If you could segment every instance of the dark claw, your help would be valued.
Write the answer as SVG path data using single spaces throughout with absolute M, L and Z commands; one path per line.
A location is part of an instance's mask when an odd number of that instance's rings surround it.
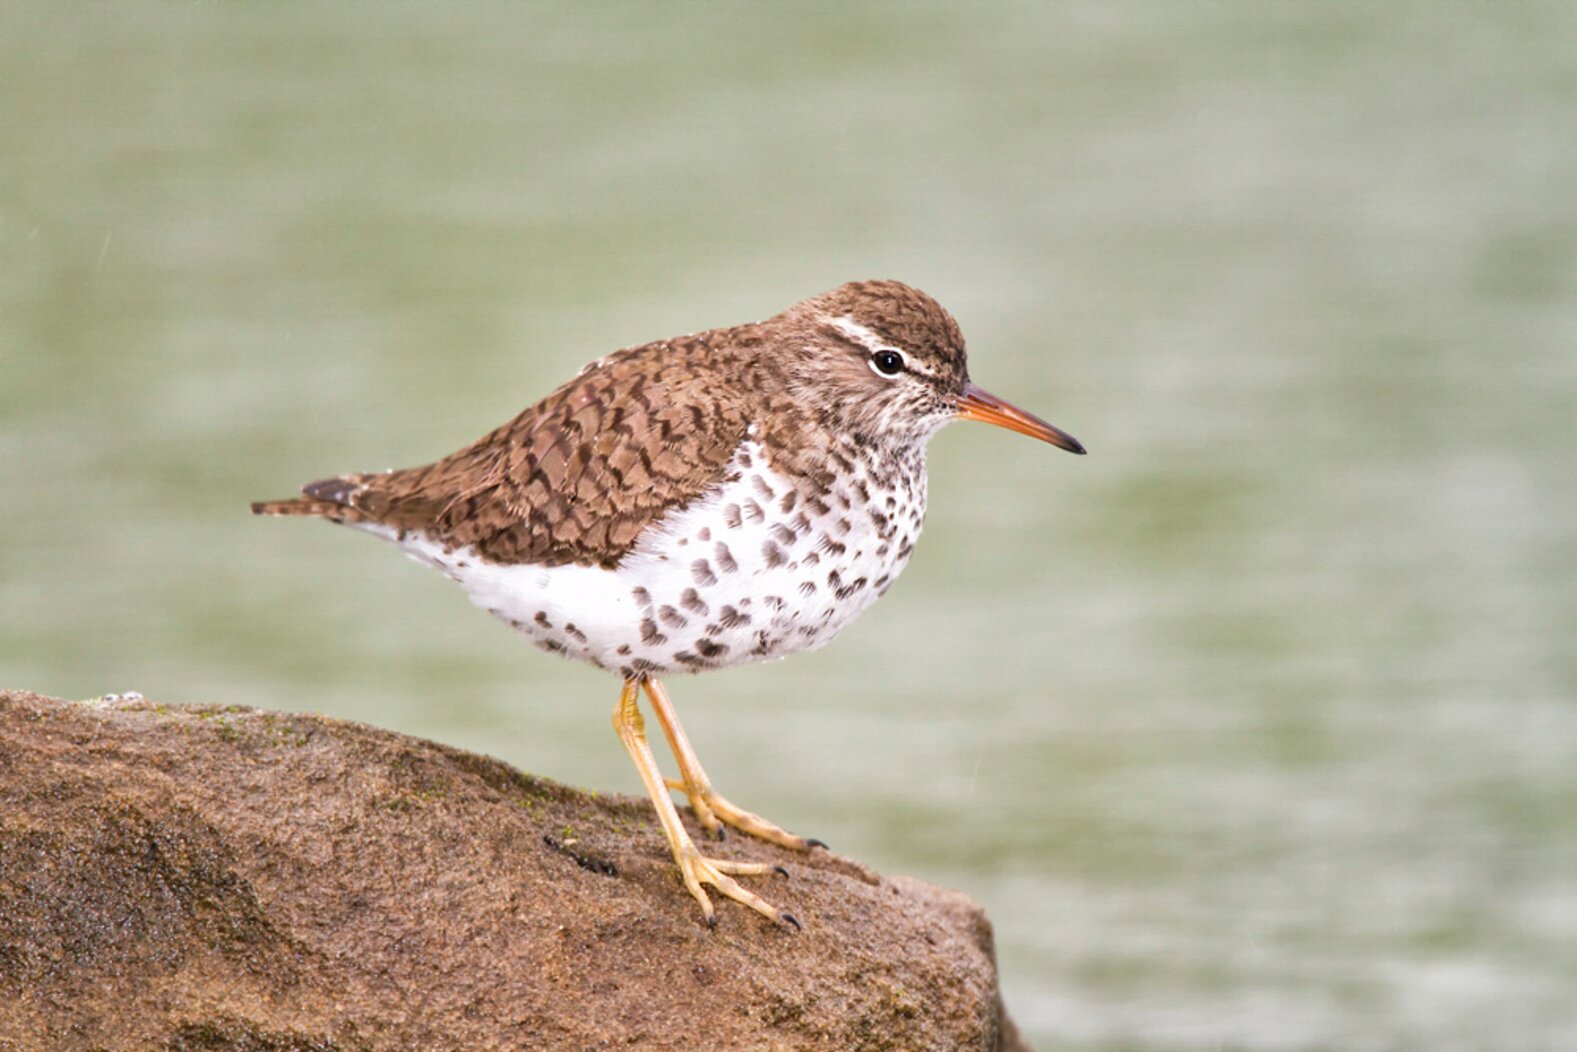
M 726 828 L 727 827 L 720 824 L 714 832 L 714 836 L 717 841 L 721 842 L 727 839 Z
M 803 931 L 802 927 L 799 921 L 790 913 L 786 911 L 780 911 L 778 915 L 779 919 L 784 922 L 792 925 L 798 931 Z
M 790 879 L 790 872 L 784 867 L 780 865 L 776 865 L 772 868 L 776 874 L 780 875 L 785 879 Z
M 815 838 L 805 838 L 805 842 L 808 848 L 818 847 L 829 850 L 828 845 L 822 840 Z
M 717 919 L 715 914 L 710 914 L 706 916 L 706 922 L 709 929 L 715 930 L 717 923 Z

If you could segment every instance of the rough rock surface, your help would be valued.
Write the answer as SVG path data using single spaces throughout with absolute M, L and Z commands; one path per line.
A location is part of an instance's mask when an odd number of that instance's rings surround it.
M 718 927 L 709 931 L 680 884 L 648 801 L 583 793 L 530 776 L 484 757 L 348 722 L 238 708 L 165 706 L 142 700 L 68 702 L 18 692 L 0 693 L 0 1049 L 314 1050 L 472 1049 L 1022 1049 L 1000 1007 L 988 920 L 965 896 L 904 878 L 886 878 L 821 850 L 805 858 L 739 835 L 712 849 L 717 855 L 785 863 L 793 879 L 772 879 L 771 896 L 805 923 L 800 934 L 725 902 Z

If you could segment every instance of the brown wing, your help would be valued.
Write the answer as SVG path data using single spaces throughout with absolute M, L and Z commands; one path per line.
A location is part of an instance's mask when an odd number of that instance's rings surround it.
M 636 543 L 642 531 L 670 509 L 686 504 L 720 480 L 748 427 L 738 392 L 719 380 L 717 360 L 703 335 L 621 351 L 597 363 L 510 422 L 457 453 L 425 467 L 323 480 L 303 488 L 308 499 L 253 505 L 258 513 L 315 515 L 348 522 L 378 522 L 398 529 L 421 530 L 448 547 L 474 546 L 484 558 L 500 563 L 615 565 Z

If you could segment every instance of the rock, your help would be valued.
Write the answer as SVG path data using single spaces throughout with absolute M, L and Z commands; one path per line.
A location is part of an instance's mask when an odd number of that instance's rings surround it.
M 802 857 L 740 835 L 714 847 L 716 855 L 784 863 L 793 879 L 770 881 L 771 898 L 804 922 L 800 934 L 726 901 L 711 931 L 681 885 L 648 801 L 576 791 L 517 771 L 496 760 L 353 723 L 241 708 L 165 706 L 134 696 L 75 703 L 17 692 L 0 693 L 0 1050 L 122 1049 L 365 1052 L 400 1049 L 1023 1049 L 1001 1011 L 989 921 L 967 897 L 908 878 L 887 878 L 822 850 Z

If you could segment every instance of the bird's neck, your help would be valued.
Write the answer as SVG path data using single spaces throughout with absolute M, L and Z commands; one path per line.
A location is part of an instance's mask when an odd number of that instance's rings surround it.
M 909 443 L 898 444 L 855 433 L 842 433 L 833 437 L 828 450 L 829 465 L 846 477 L 864 480 L 870 485 L 887 492 L 901 491 L 919 494 L 922 501 L 926 483 L 926 458 L 924 445 Z

